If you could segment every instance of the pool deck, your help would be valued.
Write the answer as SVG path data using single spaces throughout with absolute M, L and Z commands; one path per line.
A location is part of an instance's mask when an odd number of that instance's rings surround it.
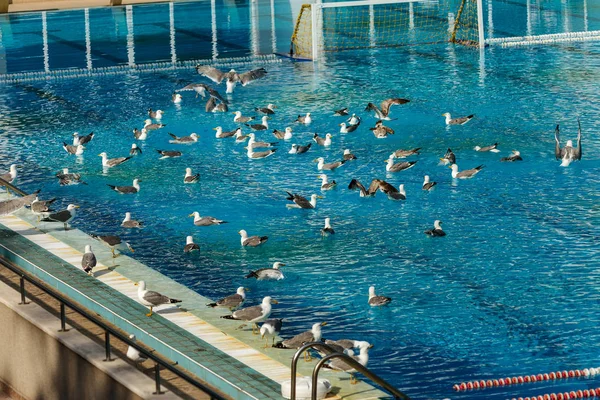
M 263 341 L 248 330 L 238 330 L 239 322 L 220 319 L 228 310 L 207 308 L 207 303 L 212 301 L 125 255 L 113 259 L 108 248 L 81 231 L 74 229 L 65 232 L 60 224 L 42 223 L 41 230 L 34 229 L 34 216 L 26 209 L 12 215 L 0 217 L 0 256 L 7 258 L 100 315 L 123 330 L 136 334 L 140 341 L 197 375 L 201 379 L 235 399 L 281 399 L 280 382 L 290 379 L 290 363 L 294 350 L 262 349 Z M 349 374 L 323 371 L 320 377 L 329 379 L 334 387 L 335 398 L 354 400 L 389 398 L 390 396 L 363 382 L 356 385 L 349 385 Z M 144 315 L 149 310 L 137 302 L 137 287 L 133 283 L 145 279 L 149 288 L 182 300 L 181 307 L 167 305 L 155 308 L 158 313 L 149 318 Z M 81 270 L 82 251 L 86 244 L 91 244 L 98 261 L 92 278 Z M 309 377 L 316 362 L 299 361 L 299 374 Z
M 160 3 L 169 2 L 166 0 L 47 0 L 43 1 L 37 0 L 2 0 L 0 4 L 5 3 L 4 8 L 4 12 L 13 13 L 21 12 L 44 11 L 70 9 L 77 9 L 126 5 L 131 5 L 149 3 Z

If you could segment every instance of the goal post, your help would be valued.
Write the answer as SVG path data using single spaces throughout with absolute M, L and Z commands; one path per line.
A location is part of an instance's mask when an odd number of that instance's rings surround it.
M 302 5 L 292 35 L 290 55 L 294 57 L 318 60 L 324 53 L 358 49 L 409 46 L 451 42 L 476 47 L 484 46 L 482 0 L 355 0 L 335 2 L 319 2 L 315 3 Z

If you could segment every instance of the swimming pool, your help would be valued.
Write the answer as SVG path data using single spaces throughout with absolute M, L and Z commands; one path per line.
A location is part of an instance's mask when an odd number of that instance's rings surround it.
M 278 153 L 264 160 L 248 161 L 243 145 L 214 137 L 213 127 L 235 128 L 232 114 L 204 114 L 204 102 L 185 92 L 181 106 L 171 104 L 171 92 L 191 82 L 206 82 L 192 68 L 152 73 L 133 72 L 80 79 L 60 79 L 3 84 L 0 94 L 2 171 L 15 161 L 24 167 L 17 186 L 60 198 L 61 207 L 76 201 L 82 209 L 74 225 L 89 233 L 120 234 L 137 250 L 133 257 L 215 300 L 242 285 L 252 288 L 250 304 L 258 304 L 266 294 L 280 301 L 272 316 L 284 318 L 284 338 L 306 330 L 313 322 L 326 321 L 325 338 L 357 338 L 373 343 L 369 367 L 414 398 L 497 399 L 599 386 L 597 379 L 548 382 L 476 392 L 454 393 L 451 385 L 465 381 L 596 366 L 598 347 L 598 275 L 599 171 L 598 105 L 599 43 L 589 42 L 555 46 L 486 50 L 484 59 L 473 49 L 445 45 L 352 52 L 329 57 L 324 64 L 281 62 L 246 62 L 235 69 L 265 66 L 269 77 L 237 90 L 231 97 L 231 110 L 252 114 L 253 108 L 273 102 L 279 107 L 269 124 L 278 129 L 293 126 L 294 139 L 280 142 Z M 5 17 L 1 25 L 6 73 L 63 68 L 105 67 L 133 63 L 172 61 L 174 43 L 176 60 L 209 59 L 215 59 L 242 57 L 287 50 L 294 15 L 289 3 L 276 1 L 273 32 L 270 3 L 257 2 L 254 12 L 247 2 L 215 2 L 217 41 L 206 22 L 212 5 L 201 2 L 173 4 L 174 32 L 169 21 L 170 4 L 89 10 L 90 50 L 86 48 L 84 11 L 72 11 L 41 13 Z M 493 1 L 493 27 L 500 35 L 551 32 L 567 23 L 575 29 L 583 23 L 581 5 L 545 1 L 525 9 L 525 2 Z M 98 153 L 105 151 L 112 157 L 126 155 L 134 140 L 130 130 L 142 127 L 148 107 L 165 110 L 164 127 L 139 144 L 144 153 L 103 175 Z M 394 136 L 376 140 L 368 129 L 376 120 L 363 110 L 367 102 L 394 96 L 410 98 L 412 102 L 392 109 Z M 585 159 L 564 169 L 553 156 L 554 125 L 560 121 L 563 140 L 576 138 L 576 118 L 581 115 Z M 368 182 L 375 177 L 406 186 L 407 201 L 394 203 L 381 194 L 368 200 L 345 188 L 353 177 Z M 328 174 L 339 183 L 336 190 L 320 193 L 315 158 L 336 161 L 347 147 L 359 158 Z M 386 175 L 384 161 L 393 149 L 423 147 L 413 169 Z M 463 169 L 486 165 L 473 180 L 453 182 L 448 168 L 437 164 L 449 146 Z M 257 282 L 243 279 L 249 270 L 271 265 L 275 261 L 285 262 L 283 282 Z M 97 134 L 81 159 L 66 154 L 60 147 L 75 132 Z M 364 119 L 359 129 L 351 134 L 337 134 L 341 120 L 330 115 L 345 105 Z M 286 190 L 306 195 L 323 194 L 315 210 L 286 210 Z M 288 155 L 291 143 L 308 144 L 314 132 L 334 134 L 329 150 L 315 145 L 306 155 Z M 88 186 L 60 187 L 53 175 L 64 166 L 81 173 Z M 187 216 L 194 211 L 229 221 L 228 225 L 196 228 Z M 242 249 L 237 231 L 270 236 L 263 248 Z M 368 286 L 394 299 L 388 307 L 373 310 L 367 304 Z M 110 190 L 105 184 L 129 185 L 134 177 L 142 179 L 140 194 L 125 197 Z M 466 126 L 445 128 L 442 112 L 458 115 L 477 114 Z M 126 210 L 147 224 L 140 232 L 118 228 Z M 199 133 L 200 143 L 187 146 L 169 144 L 168 131 L 180 136 Z M 423 234 L 438 219 L 443 220 L 446 238 L 429 238 Z M 193 235 L 202 252 L 189 256 L 182 252 L 186 235 Z M 600 9 L 587 4 L 587 29 L 597 29 Z M 199 185 L 182 185 L 186 166 L 202 174 Z M 177 149 L 185 153 L 181 158 L 159 160 L 156 149 Z M 337 234 L 325 239 L 319 234 L 325 217 L 329 217 Z M 523 163 L 499 163 L 513 148 L 522 152 Z M 439 184 L 431 194 L 420 190 L 425 173 Z M 311 112 L 315 121 L 306 128 L 292 122 L 302 113 Z M 472 148 L 499 142 L 500 154 L 474 152 Z M 127 27 L 128 12 L 133 16 L 133 38 Z M 257 135 L 261 140 L 276 141 L 270 133 Z M 529 9 L 530 28 L 522 16 Z M 43 25 L 50 35 L 44 45 Z

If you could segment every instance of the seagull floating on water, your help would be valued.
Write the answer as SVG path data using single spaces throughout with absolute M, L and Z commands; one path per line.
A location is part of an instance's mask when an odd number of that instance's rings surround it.
M 125 217 L 121 224 L 121 227 L 126 228 L 142 228 L 143 226 L 143 222 L 136 220 L 131 219 L 131 214 L 130 212 L 126 212 Z
M 386 161 L 387 165 L 386 166 L 386 171 L 389 172 L 397 172 L 405 170 L 413 167 L 417 162 L 418 161 L 411 161 L 407 162 L 407 161 L 394 164 L 395 155 L 392 152 Z
M 153 313 L 153 308 L 161 305 L 168 304 L 173 304 L 183 302 L 181 300 L 173 299 L 154 291 L 147 290 L 145 281 L 141 280 L 134 285 L 138 285 L 138 298 L 143 305 L 150 307 L 150 312 L 145 315 L 149 318 Z
M 166 124 L 158 123 L 152 123 L 152 120 L 150 119 L 146 119 L 145 122 L 145 124 L 143 128 L 147 130 L 145 131 L 157 130 L 162 128 L 166 126 Z
M 470 121 L 470 120 L 474 118 L 474 114 L 469 115 L 464 117 L 455 118 L 451 118 L 451 113 L 447 112 L 441 115 L 445 117 L 445 121 L 446 125 L 463 125 Z
M 102 157 L 102 164 L 104 168 L 111 168 L 119 165 L 125 162 L 130 159 L 131 159 L 131 155 L 130 157 L 121 157 L 110 159 L 109 160 L 106 152 L 101 152 L 98 156 Z
M 338 110 L 336 110 L 334 112 L 334 116 L 347 116 L 348 114 L 348 108 L 346 107 Z
M 242 132 L 241 128 L 236 131 L 234 136 L 235 136 L 236 143 L 241 143 L 245 142 L 248 138 L 248 135 L 243 135 Z
M 181 157 L 182 156 L 182 152 L 178 151 L 166 150 L 155 150 L 161 155 L 160 159 L 173 158 Z
M 357 158 L 355 155 L 351 153 L 350 149 L 345 149 L 343 153 L 343 159 L 347 161 L 354 160 L 358 159 Z
M 69 145 L 65 142 L 63 142 L 63 148 L 66 152 L 70 154 L 79 156 L 82 155 L 85 149 L 83 145 L 80 144 L 75 146 L 73 145 Z
M 136 178 L 136 179 L 133 180 L 132 186 L 116 186 L 108 184 L 106 185 L 108 186 L 113 190 L 121 194 L 134 194 L 139 192 L 140 190 L 140 185 L 139 187 L 140 180 Z
M 199 173 L 195 174 L 192 173 L 192 169 L 188 167 L 187 169 L 186 167 L 186 171 L 184 179 L 184 183 L 187 184 L 195 183 L 199 182 L 200 175 Z
M 274 136 L 278 139 L 282 140 L 290 140 L 292 137 L 292 129 L 291 127 L 287 127 L 286 126 L 285 131 L 280 131 L 276 129 L 274 130 L 273 131 Z
M 378 120 L 375 127 L 369 128 L 369 130 L 371 130 L 375 137 L 381 139 L 381 138 L 385 138 L 389 135 L 391 135 L 395 134 L 395 131 L 391 128 L 384 125 L 382 120 Z
M 73 133 L 73 146 L 84 145 L 88 143 L 92 140 L 94 136 L 94 132 L 91 132 L 90 134 L 82 136 L 79 136 L 78 132 L 74 132 L 76 133 Z
M 227 308 L 232 311 L 239 309 L 243 304 L 246 298 L 246 288 L 242 287 L 238 287 L 236 293 L 225 297 L 217 301 L 212 303 L 208 303 L 207 306 L 213 308 L 218 307 Z
M 235 114 L 233 121 L 237 123 L 245 123 L 251 121 L 255 119 L 255 117 L 247 117 L 243 116 L 241 111 L 236 111 L 232 113 Z
M 197 226 L 205 226 L 220 225 L 226 223 L 228 222 L 223 220 L 222 220 L 209 216 L 200 217 L 199 212 L 193 212 L 187 217 L 193 217 L 194 219 L 194 225 Z
M 246 231 L 242 229 L 238 233 L 240 234 L 241 238 L 241 245 L 245 247 L 256 247 L 264 243 L 268 240 L 268 236 L 251 236 L 249 237 Z
M 250 127 L 252 129 L 256 131 L 260 131 L 269 129 L 268 120 L 271 118 L 265 115 L 261 119 L 262 122 L 259 124 L 250 124 L 252 125 L 246 124 L 246 125 Z
M 430 177 L 427 175 L 424 176 L 424 181 L 422 187 L 423 190 L 429 191 L 433 189 L 436 186 L 437 182 L 430 182 Z
M 499 160 L 502 162 L 507 162 L 522 161 L 523 159 L 521 156 L 519 151 L 515 150 L 513 150 L 511 154 L 507 157 L 503 157 Z
M 273 104 L 268 104 L 267 106 L 262 108 L 256 107 L 255 110 L 264 114 L 271 115 L 275 114 L 275 113 L 274 109 L 278 107 L 277 106 Z
M 316 177 L 322 180 L 321 186 L 321 190 L 324 191 L 334 189 L 337 184 L 335 180 L 329 182 L 328 177 L 326 174 L 321 174 Z
M 310 124 L 312 121 L 311 114 L 309 111 L 305 116 L 299 115 L 298 116 L 295 122 L 298 122 L 302 124 Z
M 395 191 L 387 191 L 389 192 L 385 194 L 387 194 L 389 199 L 394 200 L 406 200 L 406 193 L 405 189 L 404 184 L 400 184 L 397 192 Z
M 215 137 L 218 138 L 224 138 L 236 136 L 239 133 L 241 136 L 242 131 L 240 127 L 232 131 L 224 132 L 221 126 L 217 126 L 219 127 L 213 128 L 216 132 Z
M 93 269 L 97 264 L 97 260 L 92 250 L 91 245 L 86 245 L 85 248 L 81 263 L 83 271 L 87 273 L 87 274 L 91 276 L 92 274 Z
M 77 173 L 71 173 L 68 168 L 63 168 L 63 170 L 55 175 L 59 180 L 59 185 L 64 186 L 82 184 L 86 185 L 88 184 L 81 180 L 81 174 Z
M 421 148 L 416 148 L 408 150 L 399 149 L 395 151 L 393 153 L 396 158 L 406 158 L 413 155 L 418 155 Z
M 254 133 L 251 133 L 247 136 L 249 136 L 249 140 L 247 146 L 252 149 L 257 148 L 261 148 L 272 147 L 278 144 L 277 142 L 260 142 L 256 141 Z
M 559 130 L 559 125 L 557 124 L 555 131 L 555 156 L 558 161 L 558 159 L 562 160 L 560 165 L 565 167 L 569 165 L 573 160 L 581 160 L 582 155 L 581 138 L 581 126 L 578 118 L 578 125 L 577 148 L 573 147 L 573 140 L 568 140 L 563 148 L 560 147 Z
M 279 267 L 285 266 L 286 264 L 279 262 L 274 262 L 271 268 L 264 268 L 253 271 L 249 271 L 251 272 L 244 278 L 255 278 L 258 280 L 281 280 L 285 278 Z
M 459 172 L 457 164 L 452 164 L 448 167 L 452 169 L 452 178 L 464 179 L 468 179 L 473 177 L 478 173 L 480 172 L 483 167 L 484 169 L 484 165 L 481 165 L 474 168 L 462 171 Z
M 381 306 L 389 304 L 392 300 L 390 297 L 383 296 L 379 296 L 375 294 L 375 287 L 370 285 L 369 289 L 369 293 L 368 304 L 371 306 Z
M 290 151 L 287 153 L 292 154 L 299 154 L 306 153 L 310 148 L 312 144 L 310 143 L 308 143 L 308 144 L 304 146 L 296 144 L 292 144 Z
M 323 157 L 320 157 L 313 161 L 318 162 L 317 166 L 318 170 L 334 170 L 345 164 L 348 161 L 344 160 L 338 161 L 330 163 L 325 163 Z
M 403 105 L 411 101 L 407 99 L 397 98 L 389 98 L 391 99 L 383 100 L 379 108 L 374 104 L 369 102 L 364 111 L 371 111 L 371 110 L 375 112 L 375 116 L 380 120 L 392 120 L 389 118 L 389 114 L 391 106 L 396 105 Z
M 138 154 L 142 154 L 142 150 L 136 145 L 138 144 L 133 143 L 130 150 L 130 156 L 134 156 Z
M 329 216 L 325 220 L 324 226 L 325 227 L 321 228 L 321 234 L 322 236 L 326 236 L 335 234 L 335 232 L 331 225 Z
M 317 133 L 315 133 L 313 137 L 313 139 L 318 145 L 325 146 L 330 146 L 332 142 L 331 137 L 332 139 L 332 135 L 328 133 L 328 134 L 325 135 L 325 138 L 319 137 Z
M 146 134 L 148 133 L 146 129 L 144 128 L 143 128 L 140 130 L 136 128 L 134 128 L 133 131 L 134 138 L 137 140 L 146 140 L 148 135 Z
M 353 132 L 358 128 L 359 124 L 353 125 L 345 125 L 347 124 L 343 122 L 338 125 L 342 128 L 340 128 L 340 133 L 349 133 Z
M 442 230 L 441 226 L 441 222 L 440 220 L 436 220 L 435 222 L 434 220 L 434 228 L 426 231 L 424 233 L 430 236 L 437 237 L 441 237 L 446 236 L 446 233 Z
M 192 133 L 188 136 L 179 137 L 171 133 L 167 133 L 174 139 L 169 141 L 170 143 L 181 144 L 188 144 L 195 143 L 197 142 L 199 138 L 197 134 L 196 133 Z
M 362 120 L 353 113 L 351 117 L 346 120 L 349 124 L 350 125 L 354 126 L 355 124 L 356 126 L 360 125 L 361 121 Z
M 150 118 L 159 120 L 162 119 L 163 113 L 164 113 L 161 109 L 154 111 L 150 107 L 148 110 L 148 115 Z
M 494 143 L 494 144 L 487 146 L 482 147 L 478 146 L 475 146 L 474 149 L 475 151 L 482 152 L 490 152 L 497 153 L 501 151 L 497 149 L 498 143 Z
M 172 99 L 173 103 L 178 104 L 180 104 L 182 102 L 182 98 L 181 94 L 177 93 L 175 93 L 172 95 Z
M 256 152 L 250 147 L 248 147 L 247 152 L 247 154 L 248 158 L 253 159 L 260 159 L 268 157 L 275 153 L 278 150 L 275 148 L 269 149 L 265 151 Z
M 205 112 L 210 112 L 214 113 L 219 112 L 227 112 L 229 109 L 227 103 L 223 102 L 221 102 L 217 104 L 216 98 L 211 96 L 207 101 L 205 105 Z
M 186 244 L 184 247 L 184 253 L 189 253 L 195 251 L 199 251 L 200 249 L 199 245 L 195 243 L 192 236 L 187 236 L 186 239 Z
M 232 315 L 223 316 L 220 318 L 243 321 L 252 323 L 252 330 L 253 334 L 258 334 L 259 329 L 256 323 L 264 321 L 270 316 L 272 309 L 272 304 L 277 304 L 278 302 L 274 299 L 269 296 L 263 298 L 261 305 L 249 307 L 235 311 Z
M 294 202 L 296 204 L 287 204 L 285 207 L 290 208 L 313 209 L 316 208 L 317 198 L 323 198 L 315 194 L 311 194 L 311 201 L 307 200 L 306 198 L 302 196 L 297 194 L 293 194 L 289 192 L 285 192 L 289 195 L 285 198 Z

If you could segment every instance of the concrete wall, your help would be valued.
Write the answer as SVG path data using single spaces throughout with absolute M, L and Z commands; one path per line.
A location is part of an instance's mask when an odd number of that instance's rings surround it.
M 71 327 L 68 332 L 59 332 L 60 320 L 35 304 L 17 305 L 20 299 L 17 292 L 0 281 L 0 379 L 24 398 L 30 400 L 121 400 L 136 400 L 158 398 L 162 400 L 177 398 L 171 392 L 159 397 L 152 395 L 153 380 L 122 360 L 103 362 L 104 354 L 103 348 Z M 129 382 L 134 386 L 144 386 L 141 390 L 124 386 Z

